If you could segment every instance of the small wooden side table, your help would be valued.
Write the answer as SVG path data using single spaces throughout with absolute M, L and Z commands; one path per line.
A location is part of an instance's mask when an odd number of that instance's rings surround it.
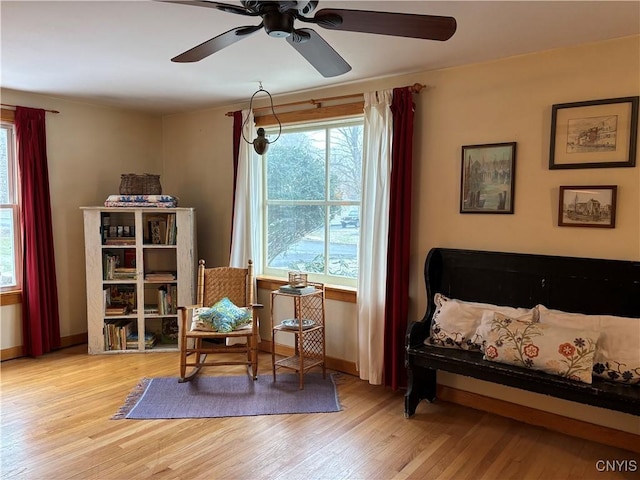
M 325 308 L 324 303 L 325 293 L 324 284 L 309 282 L 311 286 L 316 287 L 314 292 L 303 294 L 287 293 L 277 290 L 271 292 L 272 355 L 273 381 L 276 382 L 276 371 L 281 368 L 292 370 L 299 374 L 299 388 L 304 389 L 304 373 L 311 369 L 318 366 L 322 367 L 323 378 L 326 378 L 325 353 Z M 277 360 L 275 355 L 276 337 L 281 334 L 293 334 L 295 346 L 294 354 L 285 358 Z M 293 306 L 293 318 L 282 320 L 276 324 L 274 320 L 273 311 L 275 300 L 279 297 L 285 297 L 291 301 Z

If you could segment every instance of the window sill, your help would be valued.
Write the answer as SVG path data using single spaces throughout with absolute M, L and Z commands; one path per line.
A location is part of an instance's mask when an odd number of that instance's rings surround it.
M 22 303 L 22 294 L 21 290 L 14 290 L 12 291 L 0 292 L 0 306 L 4 306 L 9 305 L 18 304 Z
M 352 287 L 325 284 L 325 298 L 329 300 L 334 300 L 351 303 L 356 303 L 357 299 L 357 289 Z M 284 279 L 279 277 L 274 277 L 261 275 L 257 277 L 257 287 L 260 289 L 265 289 L 270 291 L 275 290 L 288 282 Z

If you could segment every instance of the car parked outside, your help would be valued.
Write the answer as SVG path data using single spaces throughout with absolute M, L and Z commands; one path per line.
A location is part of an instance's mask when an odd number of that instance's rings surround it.
M 356 212 L 351 212 L 341 218 L 341 224 L 342 228 L 346 228 L 348 225 L 352 225 L 356 228 L 360 227 L 359 226 L 359 214 Z

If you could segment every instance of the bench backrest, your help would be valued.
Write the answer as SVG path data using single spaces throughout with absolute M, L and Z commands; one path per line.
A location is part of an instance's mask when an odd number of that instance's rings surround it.
M 640 318 L 640 262 L 630 261 L 468 250 L 441 248 L 433 248 L 428 254 L 425 264 L 425 280 L 427 292 L 428 306 L 424 320 L 430 322 L 434 312 L 433 297 L 436 293 L 463 300 L 530 308 L 541 303 L 548 308 L 586 314 L 604 314 Z

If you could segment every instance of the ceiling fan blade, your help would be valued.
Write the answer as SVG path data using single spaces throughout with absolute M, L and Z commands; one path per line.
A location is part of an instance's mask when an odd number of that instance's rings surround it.
M 231 13 L 249 16 L 258 16 L 258 14 L 250 11 L 242 7 L 234 5 L 212 1 L 202 0 L 181 1 L 179 0 L 155 0 L 165 3 L 173 3 L 183 5 L 195 6 L 200 7 L 212 8 Z
M 414 38 L 444 41 L 449 39 L 455 33 L 457 25 L 456 21 L 453 17 L 411 14 L 339 9 L 323 9 L 318 11 L 311 21 L 323 27 L 328 29 L 387 35 Z
M 247 37 L 262 28 L 262 22 L 260 25 L 252 26 L 237 27 L 202 43 L 171 59 L 172 62 L 185 63 L 199 61 L 216 52 L 235 43 L 240 40 Z
M 346 73 L 351 70 L 351 66 L 318 34 L 313 29 L 297 29 L 298 34 L 287 37 L 287 42 L 299 53 L 322 75 L 327 78 L 337 76 Z

